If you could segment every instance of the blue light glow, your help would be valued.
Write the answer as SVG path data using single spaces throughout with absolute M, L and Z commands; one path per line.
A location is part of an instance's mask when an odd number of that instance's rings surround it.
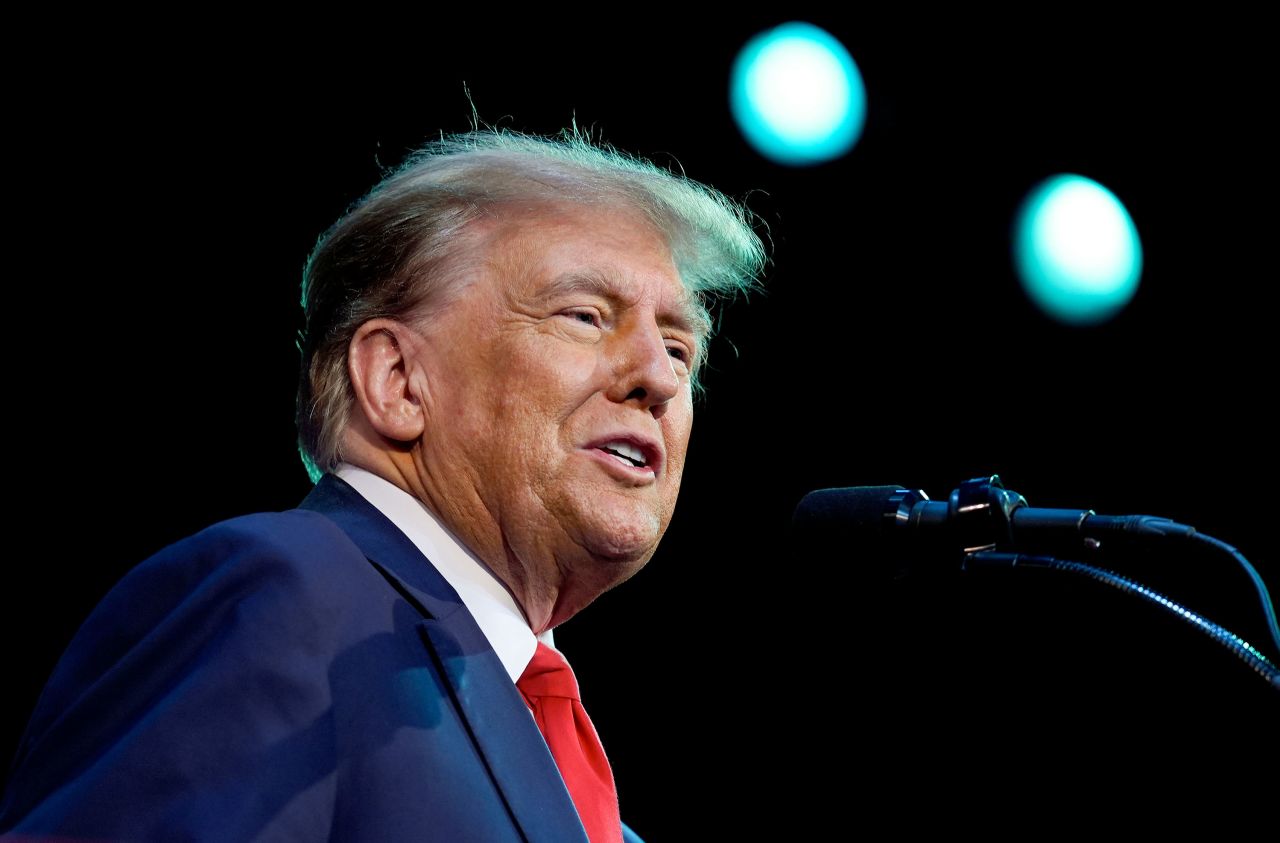
M 825 31 L 808 23 L 790 22 L 755 36 L 739 53 L 731 74 L 730 104 L 734 118 L 750 144 L 764 156 L 784 165 L 803 166 L 826 162 L 846 154 L 859 139 L 865 120 L 866 98 L 862 77 L 851 55 L 837 39 Z
M 1136 292 L 1142 268 L 1142 250 L 1138 234 L 1130 215 L 1114 194 L 1097 182 L 1079 175 L 1063 174 L 1046 179 L 1029 193 L 1018 212 L 1014 233 L 1014 260 L 1022 285 L 1032 300 L 1051 318 L 1067 324 L 1080 325 L 1097 324 L 1112 318 L 1128 304 Z

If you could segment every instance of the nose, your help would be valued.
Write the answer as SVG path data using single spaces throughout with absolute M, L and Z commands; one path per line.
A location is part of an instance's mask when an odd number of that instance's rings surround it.
M 657 419 L 662 417 L 668 403 L 679 394 L 681 383 L 665 341 L 656 324 L 633 324 L 615 336 L 616 346 L 613 350 L 613 382 L 608 395 L 614 401 L 633 404 L 640 408 L 649 410 Z

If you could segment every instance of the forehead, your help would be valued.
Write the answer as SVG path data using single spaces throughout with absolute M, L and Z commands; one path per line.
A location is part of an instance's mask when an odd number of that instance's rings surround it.
M 650 299 L 668 317 L 689 323 L 690 329 L 701 333 L 701 306 L 682 280 L 666 236 L 640 212 L 626 207 L 548 203 L 504 210 L 490 219 L 485 243 L 486 261 L 509 294 L 522 298 L 553 296 L 559 294 L 585 293 L 619 299 L 627 303 Z

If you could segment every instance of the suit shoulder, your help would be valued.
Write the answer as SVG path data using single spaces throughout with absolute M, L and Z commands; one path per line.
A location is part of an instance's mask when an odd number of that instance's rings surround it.
M 357 583 L 369 581 L 372 572 L 364 554 L 341 528 L 325 515 L 304 509 L 241 516 L 216 523 L 165 547 L 131 569 L 108 594 L 98 609 L 109 608 L 112 602 L 142 603 L 160 610 L 196 599 L 205 600 L 218 594 L 233 598 L 255 593 L 265 596 L 278 591 L 290 593 L 289 599 L 310 598 L 322 600 L 327 592 L 340 594 Z
M 344 561 L 364 559 L 364 555 L 345 532 L 327 516 L 310 510 L 295 509 L 281 512 L 264 512 L 240 516 L 213 524 L 160 550 L 138 566 L 137 571 L 192 566 L 199 572 L 230 562 L 247 559 L 274 566 L 302 565 L 312 568 Z
M 220 522 L 168 546 L 136 566 L 101 601 L 77 633 L 45 687 L 15 761 L 15 784 L 0 815 L 25 816 L 33 829 L 51 828 L 112 838 L 120 823 L 164 823 L 237 829 L 262 819 L 256 812 L 271 781 L 262 781 L 269 747 L 293 742 L 297 751 L 300 777 L 327 766 L 332 748 L 328 667 L 362 633 L 361 622 L 382 582 L 354 543 L 326 516 L 305 510 L 244 516 Z M 232 782 L 255 797 L 237 797 L 221 818 L 210 815 L 221 791 L 154 793 L 157 780 Z M 151 804 L 162 806 L 150 814 L 129 813 Z M 306 797 L 328 805 L 323 793 Z M 227 839 L 251 839 L 237 830 Z
M 277 617 L 277 626 L 292 627 L 295 631 L 327 621 L 333 612 L 350 603 L 353 591 L 382 584 L 361 550 L 339 526 L 323 514 L 297 509 L 246 515 L 222 521 L 171 544 L 135 566 L 108 593 L 86 621 L 92 639 L 101 642 L 110 632 L 143 635 L 162 630 L 166 624 L 233 621 L 241 624 L 256 618 Z M 110 629 L 91 630 L 99 621 Z M 235 613 L 223 618 L 230 608 Z
M 146 662 L 158 677 L 198 668 L 218 651 L 236 652 L 246 667 L 294 658 L 322 658 L 341 646 L 349 617 L 365 610 L 360 597 L 386 586 L 351 539 L 325 515 L 303 510 L 246 515 L 219 522 L 162 549 L 134 567 L 102 598 L 79 628 L 48 681 L 30 725 L 37 732 L 96 687 L 115 685 L 124 665 Z

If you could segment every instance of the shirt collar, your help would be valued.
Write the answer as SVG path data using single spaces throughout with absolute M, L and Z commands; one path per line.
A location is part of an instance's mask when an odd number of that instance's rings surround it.
M 532 658 L 539 640 L 554 646 L 551 630 L 535 638 L 522 611 L 508 590 L 440 521 L 421 501 L 383 478 L 357 466 L 342 463 L 333 471 L 400 529 L 455 590 L 485 636 L 514 682 L 518 679 Z

